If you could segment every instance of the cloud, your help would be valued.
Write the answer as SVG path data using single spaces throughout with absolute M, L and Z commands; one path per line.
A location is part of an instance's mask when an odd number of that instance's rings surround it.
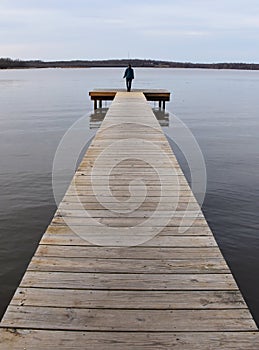
M 210 34 L 206 31 L 201 31 L 189 30 L 181 29 L 183 30 L 175 29 L 161 29 L 163 30 L 157 29 L 148 29 L 150 30 L 145 30 L 144 33 L 145 35 L 150 36 L 154 38 L 158 37 L 177 38 L 182 37 L 180 38 L 188 37 L 192 37 L 190 38 L 197 37 L 202 37 L 207 36 Z
M 194 61 L 198 57 L 204 61 L 214 61 L 215 57 L 220 61 L 220 55 L 229 61 L 247 59 L 254 61 L 259 55 L 259 49 L 255 49 L 251 41 L 257 39 L 259 23 L 259 2 L 254 0 L 223 0 L 214 1 L 206 0 L 163 0 L 159 2 L 152 0 L 131 0 L 131 2 L 95 0 L 47 0 L 43 1 L 35 0 L 0 0 L 0 42 L 1 56 L 11 56 L 15 50 L 17 56 L 23 58 L 61 59 L 82 58 L 126 57 L 128 51 L 133 52 L 135 57 L 158 58 Z

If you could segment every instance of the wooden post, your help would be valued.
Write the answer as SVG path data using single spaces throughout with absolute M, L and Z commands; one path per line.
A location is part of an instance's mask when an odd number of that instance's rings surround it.
M 159 99 L 159 109 L 161 109 L 162 103 L 161 99 L 160 101 Z
M 95 98 L 94 103 L 94 108 L 96 111 L 97 107 L 97 100 Z
M 100 98 L 99 103 L 99 108 L 102 108 L 102 100 Z

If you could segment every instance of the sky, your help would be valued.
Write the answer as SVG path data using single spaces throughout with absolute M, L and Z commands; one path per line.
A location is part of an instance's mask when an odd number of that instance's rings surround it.
M 248 62 L 259 63 L 259 0 L 132 0 L 128 1 L 116 0 L 0 0 L 0 57 L 5 57 L 25 59 L 56 60 L 129 58 L 154 59 L 185 62 Z

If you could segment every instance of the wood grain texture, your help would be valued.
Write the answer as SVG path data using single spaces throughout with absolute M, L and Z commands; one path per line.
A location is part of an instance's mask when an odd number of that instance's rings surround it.
M 2 326 L 7 327 L 47 329 L 74 330 L 87 331 L 130 331 L 134 332 L 147 331 L 147 332 L 160 331 L 180 332 L 185 331 L 249 331 L 254 330 L 254 323 L 248 310 L 244 309 L 212 310 L 208 309 L 204 310 L 131 310 L 125 309 L 121 310 L 115 309 L 93 309 L 45 307 L 37 307 L 17 306 L 9 305 L 7 312 L 2 321 Z
M 121 259 L 81 258 L 72 258 L 66 257 L 62 258 L 50 257 L 38 257 L 34 256 L 28 268 L 28 271 L 42 271 L 79 272 L 118 273 L 132 273 L 133 271 L 136 273 L 155 273 L 159 274 L 184 273 L 182 274 L 191 273 L 228 273 L 228 268 L 223 258 L 214 259 L 210 258 L 200 259 L 202 258 L 191 259 L 159 260 L 147 259 L 143 260 L 137 259 L 127 259 L 119 258 Z
M 191 306 L 192 309 L 236 309 L 247 308 L 243 299 L 238 291 L 162 291 L 129 291 L 99 290 L 58 289 L 36 288 L 18 288 L 12 301 L 11 305 L 22 306 L 39 306 L 75 308 L 112 309 L 161 309 L 169 310 L 178 309 L 187 309 Z
M 45 245 L 41 244 L 34 255 L 38 257 L 81 258 L 90 258 L 115 259 L 126 259 L 153 260 L 170 260 L 175 259 L 179 260 L 194 259 L 223 259 L 221 254 L 217 247 L 193 248 L 192 247 L 186 248 L 155 247 L 157 248 L 140 246 L 134 247 L 119 247 L 115 248 L 109 247 L 83 246 L 51 245 Z
M 141 332 L 113 332 L 87 332 L 59 331 L 24 329 L 16 329 L 11 328 L 7 329 L 0 329 L 0 336 L 2 340 L 1 350 L 19 350 L 24 349 L 28 350 L 43 349 L 57 350 L 55 349 L 74 350 L 84 349 L 91 350 L 141 350 L 145 349 L 158 350 L 166 350 L 170 349 L 179 350 L 231 350 L 235 349 L 244 350 L 257 350 L 259 347 L 259 338 L 257 332 L 187 332 L 157 332 L 153 333 Z
M 126 274 L 116 273 L 102 273 L 58 272 L 36 271 L 27 271 L 22 280 L 20 286 L 26 288 L 32 287 L 45 288 L 71 289 L 112 290 L 173 290 L 177 291 L 186 290 L 217 290 L 228 291 L 239 290 L 231 274 L 206 274 L 158 274 L 130 273 Z

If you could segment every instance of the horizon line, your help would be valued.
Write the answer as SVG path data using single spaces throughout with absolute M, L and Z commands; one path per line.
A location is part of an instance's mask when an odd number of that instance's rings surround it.
M 9 59 L 15 61 L 39 61 L 44 63 L 55 62 L 73 62 L 77 61 L 94 62 L 99 62 L 120 61 L 126 61 L 130 62 L 135 60 L 136 61 L 140 61 L 161 62 L 166 63 L 199 64 L 250 64 L 255 65 L 259 64 L 259 62 L 235 61 L 215 61 L 211 62 L 199 61 L 180 61 L 163 59 L 155 58 L 157 59 L 149 58 L 113 58 L 95 59 L 97 58 L 91 59 L 80 58 L 66 59 L 49 59 L 31 58 L 27 59 L 23 58 L 1 57 L 0 58 L 1 59 Z

